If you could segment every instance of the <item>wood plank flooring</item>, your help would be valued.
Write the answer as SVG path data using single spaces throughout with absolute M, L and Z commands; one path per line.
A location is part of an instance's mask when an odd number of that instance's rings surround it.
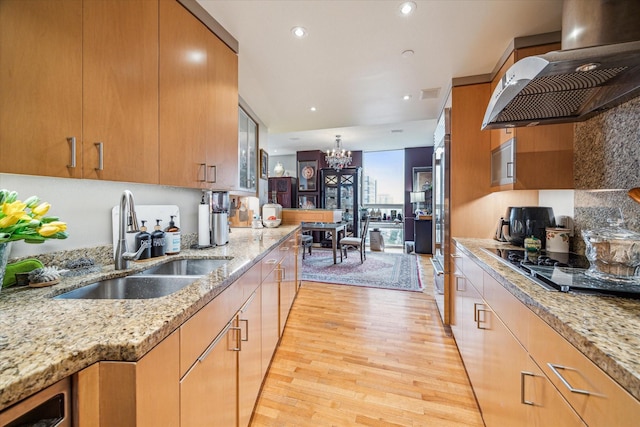
M 482 420 L 453 338 L 445 335 L 428 282 L 424 293 L 357 287 L 304 281 L 293 307 L 280 345 L 274 357 L 255 410 L 251 426 L 468 426 L 483 426 Z

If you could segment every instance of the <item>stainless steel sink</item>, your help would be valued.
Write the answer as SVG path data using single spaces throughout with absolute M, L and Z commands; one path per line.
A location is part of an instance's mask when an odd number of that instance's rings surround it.
M 230 259 L 184 259 L 182 260 L 174 260 L 150 268 L 138 274 L 139 275 L 180 275 L 201 276 L 209 274 L 214 270 L 228 263 Z
M 176 276 L 172 275 L 162 276 L 138 275 L 134 275 L 124 277 L 105 280 L 88 285 L 60 295 L 55 297 L 55 299 L 146 299 L 162 297 L 176 292 L 181 289 L 198 280 L 198 276 Z

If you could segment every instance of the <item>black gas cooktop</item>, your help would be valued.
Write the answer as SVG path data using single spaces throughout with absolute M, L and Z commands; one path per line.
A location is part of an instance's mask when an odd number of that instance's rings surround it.
M 589 262 L 585 256 L 573 253 L 558 253 L 542 251 L 537 255 L 532 255 L 522 249 L 482 248 L 487 252 L 506 264 L 527 275 L 535 282 L 549 290 L 553 291 L 587 293 L 591 294 L 619 296 L 629 298 L 640 299 L 640 283 L 610 281 L 592 277 L 587 274 Z

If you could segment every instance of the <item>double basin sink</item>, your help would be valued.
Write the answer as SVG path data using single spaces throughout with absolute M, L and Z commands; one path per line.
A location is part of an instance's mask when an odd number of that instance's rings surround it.
M 57 299 L 145 299 L 163 297 L 176 292 L 215 270 L 227 264 L 231 259 L 185 259 L 170 261 L 147 269 L 132 275 L 118 278 L 108 279 L 93 283 L 55 297 Z

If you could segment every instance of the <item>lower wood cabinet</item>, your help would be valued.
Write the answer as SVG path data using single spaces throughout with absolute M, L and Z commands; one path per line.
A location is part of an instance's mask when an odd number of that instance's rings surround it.
M 457 251 L 454 264 L 454 296 L 452 329 L 485 422 L 486 426 L 581 426 L 585 424 L 576 411 L 559 392 L 530 354 L 529 344 L 536 340 L 528 334 L 530 316 L 536 316 L 465 254 Z M 538 343 L 545 346 L 544 341 L 537 339 Z
M 76 397 L 74 412 L 77 427 L 112 426 L 125 427 L 132 426 L 216 426 L 245 427 L 249 424 L 262 382 L 273 356 L 297 291 L 298 233 L 292 233 L 286 241 L 272 251 L 190 318 L 175 331 L 137 362 L 99 362 L 75 374 L 73 378 Z
M 241 309 L 236 318 L 240 334 L 240 350 L 238 354 L 238 425 L 242 427 L 248 426 L 259 393 L 263 378 L 262 371 L 262 345 L 261 334 L 262 330 L 261 323 L 261 288 L 259 287 Z
M 235 426 L 237 422 L 237 399 L 236 392 L 238 385 L 238 357 L 240 334 L 234 319 L 226 325 L 222 332 L 215 338 L 189 371 L 180 381 L 180 427 L 220 426 Z
M 73 376 L 75 398 L 74 407 L 74 425 L 80 427 L 111 426 L 125 427 L 134 426 L 140 427 L 166 425 L 176 426 L 180 424 L 179 355 L 180 338 L 178 330 L 164 340 L 137 362 L 99 362 L 81 371 Z

